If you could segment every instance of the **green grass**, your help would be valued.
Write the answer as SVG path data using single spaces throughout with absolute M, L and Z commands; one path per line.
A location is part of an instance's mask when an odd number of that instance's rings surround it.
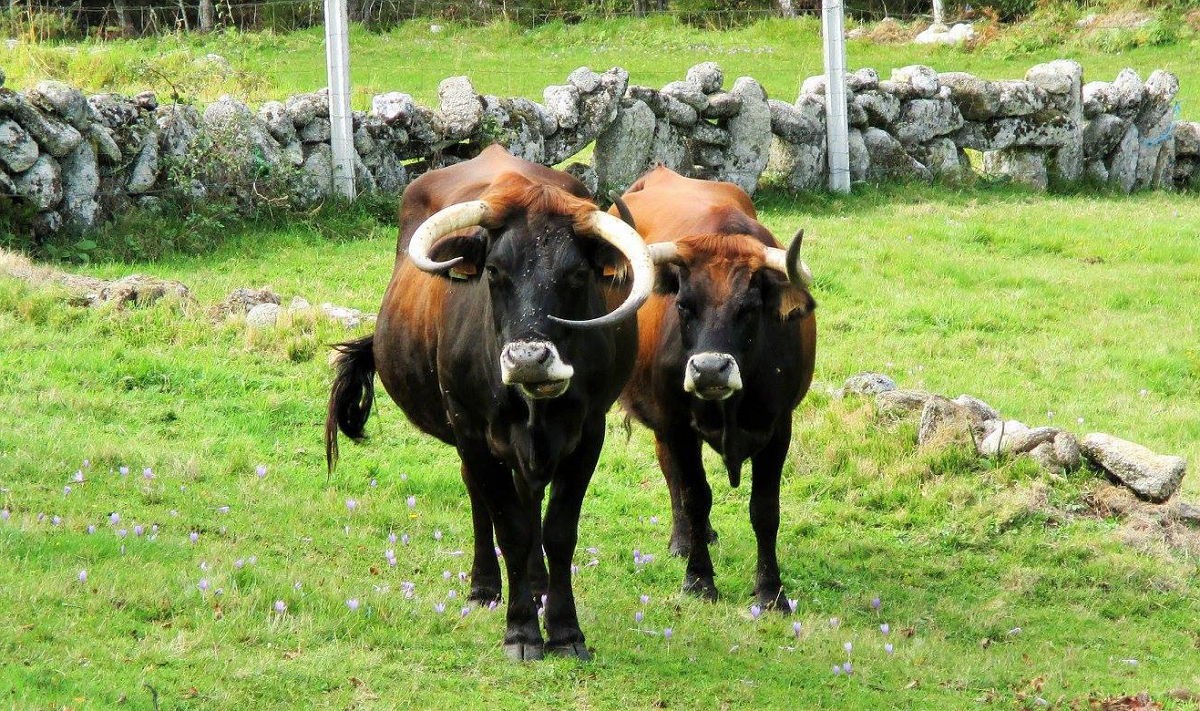
M 430 34 L 428 21 L 416 21 L 380 34 L 355 26 L 351 32 L 353 105 L 367 109 L 372 94 L 405 90 L 427 104 L 436 105 L 436 86 L 446 76 L 469 74 L 478 91 L 503 96 L 526 96 L 540 101 L 544 86 L 563 82 L 569 72 L 584 63 L 597 70 L 620 65 L 631 72 L 631 82 L 657 86 L 682 78 L 688 66 L 710 59 L 722 64 L 730 85 L 735 77 L 748 74 L 760 80 L 772 97 L 793 101 L 804 78 L 823 72 L 818 22 L 811 17 L 796 21 L 764 20 L 736 30 L 716 31 L 687 26 L 669 18 L 596 20 L 577 25 L 553 23 L 530 30 L 506 23 L 476 28 L 444 23 L 445 32 Z M 21 45 L 0 55 L 11 85 L 23 87 L 45 78 L 60 78 L 89 89 L 132 93 L 154 88 L 164 100 L 177 91 L 188 100 L 211 100 L 226 92 L 258 102 L 319 88 L 326 82 L 321 28 L 286 34 L 233 32 L 66 45 Z M 1082 62 L 1086 80 L 1112 80 L 1120 69 L 1131 65 L 1145 77 L 1157 67 L 1177 73 L 1181 81 L 1180 99 L 1186 118 L 1196 114 L 1195 88 L 1200 86 L 1200 68 L 1193 59 L 1200 48 L 1200 38 L 1174 17 L 1178 41 L 1166 43 L 1141 42 L 1131 33 L 1120 42 L 1103 43 L 1094 38 L 1050 43 L 1043 35 L 1061 36 L 1065 31 L 1056 25 L 1034 30 L 977 50 L 857 41 L 848 42 L 849 67 L 874 67 L 886 78 L 892 68 L 920 62 L 944 71 L 969 71 L 988 78 L 1020 78 L 1035 63 L 1066 57 Z M 229 61 L 229 70 L 202 60 L 210 52 Z
M 457 610 L 466 587 L 441 575 L 469 569 L 469 511 L 452 450 L 414 432 L 395 405 L 381 401 L 364 446 L 344 445 L 341 467 L 331 479 L 325 475 L 320 428 L 330 377 L 324 345 L 349 335 L 337 325 L 300 319 L 272 333 L 248 334 L 238 321 L 212 325 L 202 311 L 234 287 L 270 285 L 282 294 L 374 310 L 391 271 L 395 227 L 358 213 L 282 226 L 245 225 L 221 247 L 201 256 L 87 268 L 101 277 L 136 271 L 184 280 L 201 304 L 91 311 L 64 305 L 62 295 L 0 280 L 0 500 L 13 514 L 0 525 L 0 695 L 16 708 L 150 708 L 150 684 L 165 708 L 904 708 L 1035 707 L 1037 695 L 1055 704 L 1146 690 L 1173 708 L 1168 690 L 1200 687 L 1195 659 L 1200 615 L 1196 559 L 1152 540 L 1138 549 L 1118 542 L 1119 521 L 1084 515 L 1079 494 L 1097 482 L 1089 471 L 1053 480 L 1025 460 L 986 462 L 955 449 L 918 450 L 914 423 L 883 421 L 863 401 L 834 399 L 829 390 L 861 369 L 889 371 L 905 387 L 972 393 L 1031 425 L 1053 422 L 1078 432 L 1109 431 L 1200 462 L 1200 355 L 1193 314 L 1200 297 L 1200 203 L 1177 195 L 1045 196 L 1000 187 L 978 190 L 899 186 L 837 198 L 760 195 L 763 220 L 781 236 L 803 224 L 819 302 L 818 384 L 796 413 L 796 438 L 785 472 L 780 550 L 785 586 L 799 600 L 800 640 L 784 616 L 748 617 L 754 560 L 747 487 L 730 491 L 711 456 L 719 603 L 705 604 L 678 593 L 684 563 L 666 555 L 669 506 L 646 431 L 636 427 L 627 441 L 617 412 L 582 516 L 576 593 L 596 662 L 506 663 L 501 655 L 502 613 L 476 610 L 460 621 Z M 114 510 L 124 526 L 159 524 L 157 539 L 117 538 L 106 517 Z M 393 569 L 383 560 L 389 530 L 413 536 Z M 853 642 L 854 677 L 832 677 L 845 641 Z M 632 622 L 641 592 L 651 596 L 640 633 Z M 891 624 L 895 656 L 882 653 L 881 622 Z M 443 616 L 431 608 L 453 588 L 460 593 Z M 640 570 L 630 559 L 634 547 L 657 557 Z M 86 457 L 85 482 L 62 491 Z M 1185 481 L 1184 499 L 1200 496 L 1195 474 Z M 403 597 L 400 582 L 416 583 L 416 600 Z M 201 577 L 224 594 L 200 594 Z M 270 612 L 276 599 L 287 601 L 286 616 Z M 674 628 L 670 645 L 653 632 Z

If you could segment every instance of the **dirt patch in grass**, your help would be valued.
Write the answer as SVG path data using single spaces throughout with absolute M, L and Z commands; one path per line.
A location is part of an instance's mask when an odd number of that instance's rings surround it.
M 1200 529 L 1183 517 L 1181 503 L 1153 504 L 1141 501 L 1126 488 L 1104 482 L 1082 493 L 1082 500 L 1087 508 L 1087 514 L 1099 518 L 1118 518 L 1122 524 L 1116 535 L 1122 542 L 1142 552 L 1183 554 L 1189 557 L 1200 557 Z

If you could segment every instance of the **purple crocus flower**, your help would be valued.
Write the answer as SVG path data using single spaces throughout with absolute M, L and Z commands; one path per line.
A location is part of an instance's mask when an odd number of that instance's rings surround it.
M 847 661 L 842 664 L 842 669 L 845 674 L 849 675 L 853 673 L 853 664 L 849 661 Z
M 893 644 L 889 643 L 885 643 L 884 648 L 885 652 L 889 655 L 891 655 L 894 653 L 894 649 Z
M 122 465 L 118 470 L 121 476 L 126 476 L 129 474 L 130 470 L 128 466 Z
M 452 574 L 449 570 L 445 570 L 444 572 L 443 570 L 443 577 L 445 580 L 449 580 L 452 576 Z
M 880 630 L 883 635 L 888 635 L 890 632 L 890 626 L 887 622 L 880 625 Z
M 839 618 L 835 617 L 831 617 L 829 620 L 829 624 L 830 628 L 836 629 L 840 626 L 840 622 Z
M 275 601 L 274 605 L 274 609 L 277 614 L 284 614 L 287 610 L 287 605 L 284 601 L 280 599 Z
M 111 512 L 109 518 L 110 524 L 114 525 L 120 522 L 121 518 L 118 512 Z
M 834 676 L 839 676 L 842 672 L 841 666 L 836 664 L 832 665 L 832 672 Z
M 753 620 L 757 620 L 762 613 L 762 609 L 759 605 L 755 604 L 750 607 L 750 614 Z
M 644 605 L 648 604 L 650 597 L 646 594 L 641 594 L 639 599 L 640 599 L 641 604 Z
M 199 538 L 198 532 L 192 531 L 189 535 L 189 539 L 192 544 L 197 543 Z
M 243 559 L 237 559 L 234 563 L 234 567 L 238 569 L 241 569 L 245 564 L 245 560 Z
M 463 606 L 460 611 L 460 617 L 465 618 L 470 612 L 470 606 Z
M 843 647 L 847 654 L 851 654 L 853 647 L 852 642 L 848 641 L 843 644 Z
M 83 469 L 84 468 L 90 468 L 91 464 L 90 460 L 85 458 L 82 462 Z
M 95 525 L 89 525 L 87 528 L 87 533 L 90 535 L 95 533 L 96 529 Z
M 260 479 L 266 476 L 268 469 L 265 464 L 258 464 L 255 470 L 256 474 Z
M 122 528 L 117 531 L 117 533 L 118 537 L 122 539 L 126 537 L 128 532 L 126 529 Z
M 497 558 L 503 557 L 502 556 L 502 550 L 497 546 L 495 546 L 494 549 L 495 554 Z
M 45 515 L 44 512 L 39 512 L 36 517 L 36 519 L 39 523 L 45 519 Z
M 579 573 L 580 569 L 578 565 L 574 564 L 573 563 L 570 567 L 571 574 L 574 575 Z
M 63 493 L 65 497 L 66 496 L 69 495 L 72 491 L 72 487 L 69 485 L 65 485 L 63 489 Z
M 159 528 L 158 524 L 152 524 L 151 529 L 151 534 L 155 536 L 158 532 Z
M 453 599 L 457 597 L 457 591 L 453 589 L 450 589 L 447 594 L 447 598 L 449 599 Z
M 60 516 L 56 515 L 54 516 L 53 516 L 51 521 L 53 526 L 57 526 L 61 524 L 62 520 Z
M 378 486 L 377 485 L 377 480 L 374 478 L 372 478 L 369 483 L 369 486 L 373 488 Z
M 255 565 L 257 562 L 257 557 L 256 555 L 252 555 L 247 558 L 247 563 L 251 565 Z
M 658 517 L 656 516 L 651 516 L 649 520 L 650 524 L 655 525 L 659 524 L 658 523 Z
M 787 601 L 789 608 L 790 612 L 795 613 L 798 607 L 798 599 L 792 599 L 788 598 Z
M 873 610 L 878 610 L 881 608 L 881 601 L 879 597 L 876 597 L 871 600 L 870 604 Z
M 417 501 L 416 496 L 411 495 L 406 498 L 407 506 L 411 509 L 415 508 Z
M 78 575 L 78 579 L 80 583 L 86 583 L 88 574 L 86 569 L 81 569 Z
M 802 625 L 800 621 L 794 622 L 792 627 L 794 635 L 798 638 L 800 636 L 802 629 Z
M 400 479 L 403 483 L 404 482 L 408 481 L 408 474 L 406 473 L 401 473 L 400 475 Z
M 640 625 L 644 618 L 644 613 L 640 610 L 635 612 L 634 619 L 636 624 Z
M 352 613 L 358 610 L 360 604 L 358 598 L 351 598 L 346 601 L 347 606 Z
M 0 520 L 8 521 L 12 513 L 6 508 L 3 508 L 5 509 L 0 510 Z
M 392 532 L 389 532 L 388 539 L 389 543 L 394 544 L 396 543 L 397 539 L 397 537 L 393 530 Z
M 441 541 L 443 537 L 442 530 L 438 529 L 434 531 L 433 537 L 435 541 Z
M 154 474 L 152 468 L 146 467 L 143 471 L 143 475 L 144 479 L 149 480 L 154 479 Z
M 220 513 L 229 513 L 231 507 L 227 505 L 223 505 L 219 507 L 218 506 L 217 511 Z
M 346 500 L 345 504 L 348 510 L 351 512 L 355 511 L 358 505 L 358 503 L 355 499 L 351 498 Z
M 77 471 L 74 476 L 74 481 L 77 483 L 84 482 L 84 476 L 82 471 Z
M 468 574 L 464 571 L 459 571 L 458 576 L 460 582 L 466 582 L 468 578 Z
M 586 550 L 590 555 L 595 556 L 599 554 L 599 552 L 597 548 L 593 547 L 588 547 Z
M 673 629 L 669 627 L 663 629 L 663 635 L 664 639 L 668 641 L 672 639 L 673 635 Z
M 139 537 L 143 535 L 144 531 L 144 527 L 139 524 L 134 526 L 134 533 L 135 537 Z
M 445 604 L 440 602 L 434 604 L 434 608 L 436 612 L 440 614 L 445 612 Z
M 210 586 L 209 580 L 205 579 L 201 579 L 198 584 L 198 587 L 201 592 L 207 592 Z
M 489 611 L 492 611 L 498 608 L 498 603 L 496 600 L 493 600 L 489 601 L 488 606 Z
M 300 581 L 296 581 L 293 586 L 295 590 L 300 590 L 302 587 L 302 582 Z

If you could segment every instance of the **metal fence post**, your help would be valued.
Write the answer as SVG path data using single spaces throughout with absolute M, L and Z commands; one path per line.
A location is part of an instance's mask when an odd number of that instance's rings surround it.
M 826 84 L 827 158 L 829 173 L 829 190 L 836 192 L 850 192 L 850 182 L 848 138 L 848 123 L 845 86 L 845 66 L 844 17 L 842 0 L 822 0 L 823 18 L 824 58 Z
M 346 0 L 325 0 L 325 25 L 331 135 L 333 186 L 335 192 L 350 200 L 355 199 L 354 153 L 352 118 L 350 103 L 350 74 L 348 32 L 348 16 Z

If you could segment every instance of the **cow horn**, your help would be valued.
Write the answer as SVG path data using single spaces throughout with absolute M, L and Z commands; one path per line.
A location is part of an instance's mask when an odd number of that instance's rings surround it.
M 440 272 L 460 262 L 463 257 L 458 257 L 445 261 L 434 261 L 429 256 L 430 251 L 438 239 L 453 232 L 482 224 L 490 214 L 491 208 L 485 201 L 475 200 L 452 205 L 441 210 L 426 219 L 413 234 L 410 240 L 407 251 L 409 259 L 419 268 L 428 272 Z
M 655 265 L 659 265 L 676 262 L 678 259 L 678 251 L 675 242 L 658 242 L 647 246 L 652 261 Z
M 765 248 L 765 265 L 786 275 L 791 283 L 796 286 L 806 288 L 811 285 L 813 278 L 811 270 L 805 262 L 799 256 L 803 238 L 803 230 L 799 230 L 787 250 L 770 247 Z
M 602 211 L 592 211 L 586 223 L 586 231 L 610 244 L 621 252 L 630 263 L 633 276 L 629 295 L 619 307 L 601 317 L 580 321 L 563 319 L 550 315 L 552 320 L 565 325 L 578 328 L 599 328 L 615 324 L 633 315 L 649 296 L 654 282 L 653 265 L 647 248 L 638 232 L 620 219 Z

